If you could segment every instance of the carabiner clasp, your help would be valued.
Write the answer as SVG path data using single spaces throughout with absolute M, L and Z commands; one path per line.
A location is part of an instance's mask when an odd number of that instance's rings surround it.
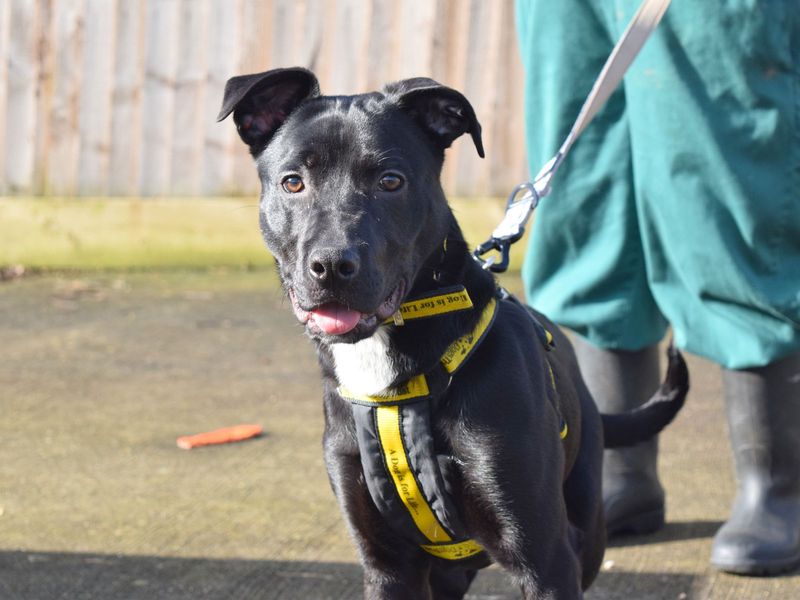
M 507 270 L 510 258 L 510 246 L 523 236 L 528 219 L 538 204 L 540 196 L 532 182 L 525 182 L 515 187 L 508 198 L 504 217 L 500 224 L 496 227 L 491 236 L 487 241 L 477 247 L 473 253 L 473 257 L 481 264 L 482 268 L 495 272 L 503 272 Z M 494 254 L 486 259 L 482 256 L 494 250 L 500 253 L 499 262 Z
M 473 258 L 480 264 L 483 269 L 498 273 L 506 271 L 508 267 L 510 258 L 510 243 L 503 240 L 498 240 L 492 237 L 475 249 L 473 253 Z M 500 255 L 500 260 L 497 259 L 497 255 L 493 254 L 484 259 L 483 256 L 492 251 L 497 251 Z

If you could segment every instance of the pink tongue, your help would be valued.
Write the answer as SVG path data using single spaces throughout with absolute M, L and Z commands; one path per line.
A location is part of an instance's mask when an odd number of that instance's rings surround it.
M 350 310 L 339 304 L 335 303 L 329 303 L 316 308 L 310 312 L 314 321 L 325 333 L 332 335 L 340 335 L 348 332 L 355 328 L 361 317 L 361 312 Z

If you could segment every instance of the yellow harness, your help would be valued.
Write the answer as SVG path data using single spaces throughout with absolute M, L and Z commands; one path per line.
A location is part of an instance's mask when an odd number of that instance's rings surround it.
M 452 376 L 480 343 L 493 322 L 498 308 L 497 302 L 493 297 L 483 310 L 480 320 L 472 331 L 459 338 L 449 345 L 439 361 L 446 371 Z M 343 386 L 338 387 L 339 394 L 347 400 L 371 403 L 378 405 L 394 404 L 403 401 L 420 399 L 431 395 L 426 376 L 421 374 L 398 386 L 384 390 L 380 395 L 358 395 Z M 461 288 L 456 301 L 446 304 L 449 308 L 445 309 L 439 305 L 456 296 L 447 294 L 433 297 L 422 301 L 414 301 L 402 304 L 398 313 L 403 314 L 402 320 L 432 316 L 471 308 L 473 305 L 465 289 Z
M 483 549 L 476 541 L 462 535 L 464 528 L 446 492 L 433 448 L 430 408 L 426 402 L 438 394 L 432 393 L 428 374 L 419 374 L 398 387 L 388 388 L 378 395 L 360 395 L 340 386 L 337 391 L 346 400 L 352 403 L 364 472 L 370 493 L 379 509 L 396 528 L 404 530 L 423 550 L 439 558 L 450 560 L 460 560 L 479 554 Z M 491 328 L 499 308 L 499 299 L 492 298 L 487 304 L 473 330 L 451 343 L 438 362 L 450 379 L 474 352 Z M 424 318 L 472 308 L 473 304 L 464 287 L 404 303 L 396 315 L 386 322 L 399 325 L 410 319 Z M 544 334 L 547 349 L 552 345 L 552 337 L 537 321 Z M 414 524 L 413 532 L 403 525 L 409 515 Z M 562 439 L 568 434 L 565 422 L 561 432 Z M 555 389 L 554 375 L 550 367 L 551 383 Z

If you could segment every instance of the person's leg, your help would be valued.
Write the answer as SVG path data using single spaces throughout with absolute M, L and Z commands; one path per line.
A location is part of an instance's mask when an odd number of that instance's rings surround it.
M 800 183 L 800 49 L 800 14 L 787 2 L 759 2 L 755 6 L 737 2 L 720 6 L 707 3 L 674 3 L 626 77 L 625 86 L 632 137 L 634 181 L 650 289 L 674 330 L 677 345 L 725 367 L 725 397 L 740 488 L 729 520 L 716 538 L 711 562 L 720 568 L 743 573 L 773 573 L 798 563 L 800 461 L 798 377 L 800 373 L 800 303 L 797 296 L 800 267 L 800 221 L 795 210 Z
M 614 94 L 576 144 L 552 184 L 552 191 L 537 208 L 522 273 L 528 302 L 559 324 L 570 328 L 601 348 L 638 350 L 660 340 L 667 326 L 649 292 L 633 191 L 630 134 L 623 89 Z M 526 144 L 532 176 L 557 152 L 612 47 L 616 32 L 609 32 L 609 15 L 613 10 L 584 0 L 565 0 L 556 3 L 531 0 L 519 0 L 516 6 L 525 79 Z
M 788 570 L 800 564 L 800 352 L 760 368 L 723 371 L 724 390 L 731 443 L 735 461 L 738 489 L 731 516 L 715 537 L 711 559 L 713 565 L 722 570 L 744 574 L 772 574 Z
M 657 345 L 667 327 L 649 291 L 633 188 L 630 136 L 624 90 L 617 91 L 575 145 L 552 185 L 552 192 L 538 207 L 523 269 L 527 301 L 561 325 L 569 327 L 585 338 L 575 342 L 578 359 L 586 384 L 602 412 L 616 412 L 633 408 L 646 401 L 659 384 Z M 558 150 L 624 24 L 613 22 L 613 8 L 577 0 L 558 2 L 517 2 L 521 50 L 526 74 L 526 139 L 532 175 Z M 609 532 L 647 532 L 658 528 L 664 522 L 664 493 L 656 476 L 657 440 L 631 449 L 605 451 L 603 493 Z
M 800 47 L 792 41 L 800 38 L 800 11 L 789 10 L 790 3 L 760 1 L 758 10 L 744 3 L 729 3 L 723 6 L 701 3 L 673 3 L 623 81 L 630 129 L 634 195 L 649 287 L 658 306 L 673 328 L 677 346 L 730 369 L 762 366 L 800 349 L 800 303 L 797 296 L 800 267 L 800 219 L 796 218 L 800 179 Z M 639 2 L 626 0 L 632 11 Z
M 625 533 L 645 534 L 663 527 L 665 515 L 664 491 L 657 476 L 658 438 L 654 439 L 631 448 L 608 450 L 604 451 L 603 472 L 603 492 L 607 529 L 609 536 Z M 638 406 L 648 399 L 659 386 L 659 352 L 656 344 L 637 351 L 609 350 L 599 348 L 577 337 L 574 341 L 577 358 L 588 388 L 603 413 L 624 412 Z

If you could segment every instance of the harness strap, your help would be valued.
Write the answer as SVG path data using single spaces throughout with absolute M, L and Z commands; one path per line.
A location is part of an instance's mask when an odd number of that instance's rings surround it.
M 449 385 L 449 380 L 467 360 L 483 340 L 493 323 L 499 308 L 498 303 L 493 297 L 484 309 L 476 326 L 471 332 L 457 339 L 448 346 L 438 363 L 449 377 L 444 377 L 439 374 L 442 370 L 437 367 L 433 371 L 415 376 L 400 385 L 385 389 L 380 394 L 372 395 L 357 394 L 344 386 L 339 386 L 338 394 L 348 401 L 371 406 L 388 406 L 420 401 L 437 396 Z
M 504 288 L 498 288 L 498 297 L 502 300 L 508 300 L 523 308 L 533 323 L 536 334 L 546 351 L 551 351 L 555 346 L 555 341 L 552 334 L 541 322 L 530 307 L 522 303 L 519 299 Z
M 471 309 L 473 304 L 464 286 L 455 286 L 441 290 L 436 293 L 424 296 L 402 303 L 394 315 L 385 320 L 384 324 L 392 323 L 397 326 L 403 325 L 406 320 L 410 320 L 430 317 L 452 312 Z
M 469 557 L 482 551 L 482 547 L 472 539 L 464 539 L 455 541 L 435 515 L 422 492 L 409 466 L 408 459 L 401 431 L 401 406 L 376 407 L 376 418 L 379 437 L 388 470 L 398 494 L 418 529 L 425 537 L 428 543 L 419 545 L 428 552 L 446 560 L 456 560 Z M 452 528 L 452 523 L 455 516 L 455 511 L 447 511 L 452 513 L 449 520 Z M 463 525 L 457 528 L 463 530 Z
M 337 390 L 339 395 L 350 402 L 374 407 L 395 405 L 424 400 L 432 396 L 428 380 L 425 374 L 420 374 L 397 386 L 388 388 L 378 395 L 359 394 L 340 384 Z
M 488 302 L 473 330 L 451 343 L 444 352 L 436 368 L 428 373 L 417 375 L 401 385 L 389 388 L 377 395 L 359 395 L 340 385 L 338 393 L 352 404 L 363 471 L 370 494 L 379 511 L 391 526 L 431 555 L 442 559 L 454 561 L 476 556 L 484 550 L 476 541 L 468 537 L 458 510 L 447 491 L 446 461 L 441 463 L 435 451 L 431 416 L 437 399 L 442 397 L 452 378 L 475 351 L 491 328 L 499 309 L 498 299 L 515 298 L 500 293 Z M 402 320 L 432 316 L 471 307 L 472 303 L 464 287 L 404 303 L 401 308 Z M 553 337 L 528 310 L 536 325 L 537 335 L 548 350 L 553 346 Z M 555 391 L 555 375 L 547 360 L 551 383 Z M 567 424 L 562 420 L 561 439 L 567 436 Z
M 496 299 L 492 298 L 487 304 L 482 313 L 480 318 L 473 331 L 459 338 L 449 345 L 440 360 L 440 362 L 445 369 L 451 376 L 455 374 L 482 341 L 494 322 L 499 306 Z
M 538 338 L 547 352 L 550 352 L 555 346 L 555 341 L 552 334 L 541 322 L 531 308 L 523 304 L 512 294 L 504 288 L 498 288 L 498 295 L 501 299 L 513 302 L 524 309 L 530 318 L 533 324 Z M 545 362 L 547 366 L 550 380 L 554 394 L 557 388 L 553 369 L 545 354 Z M 565 420 L 561 416 L 560 437 L 563 441 L 568 435 L 568 425 Z M 556 404 L 555 408 L 560 415 L 559 407 Z
M 432 404 L 424 401 L 442 397 L 451 378 L 474 352 L 490 330 L 499 309 L 497 300 L 492 298 L 483 310 L 476 327 L 447 346 L 435 370 L 412 378 L 402 385 L 387 389 L 379 395 L 359 395 L 340 385 L 338 393 L 352 404 L 362 464 L 370 494 L 379 510 L 392 526 L 432 555 L 445 560 L 460 560 L 479 554 L 483 549 L 477 542 L 467 537 L 457 508 L 451 500 L 434 446 L 431 419 Z M 464 303 L 462 294 L 457 291 L 430 297 L 434 304 L 426 304 L 423 308 L 441 306 L 440 301 L 448 303 L 451 310 L 460 310 Z M 414 524 L 407 526 L 409 516 Z M 455 298 L 450 303 L 442 298 Z M 420 314 L 417 310 L 405 314 Z

